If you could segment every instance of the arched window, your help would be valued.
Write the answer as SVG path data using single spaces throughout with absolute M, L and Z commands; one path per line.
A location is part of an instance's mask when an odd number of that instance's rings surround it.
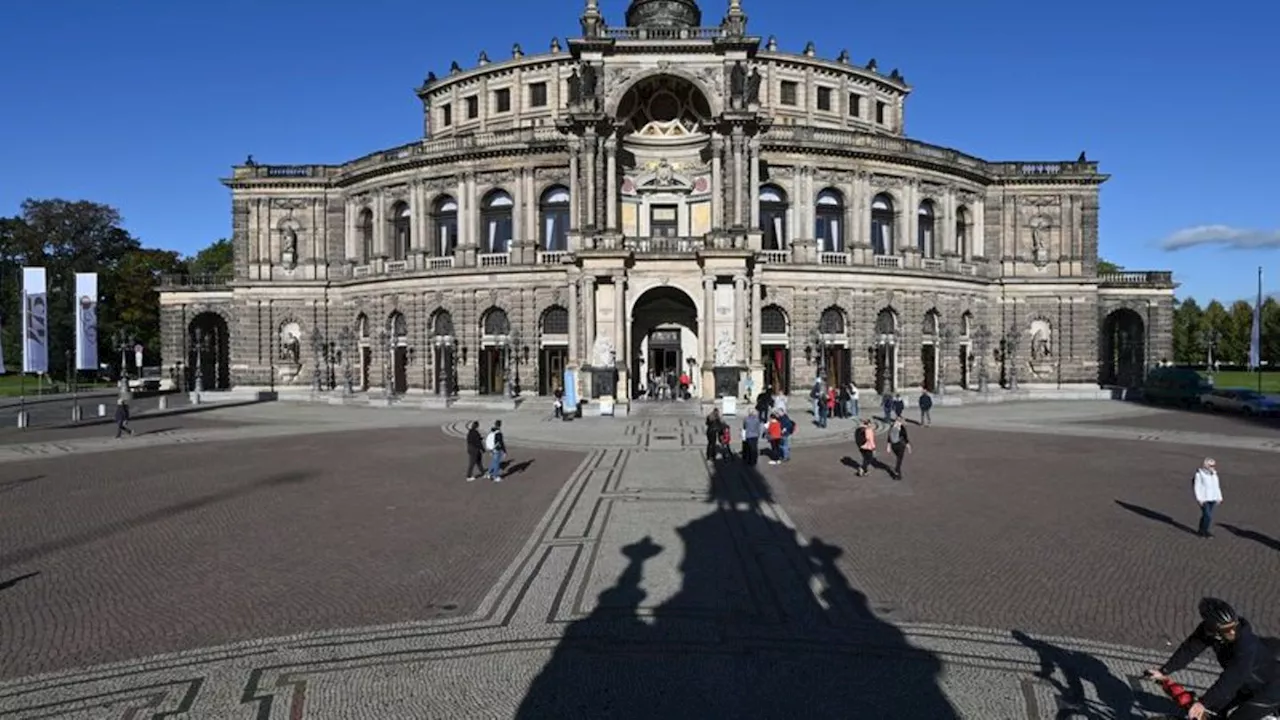
M 955 229 L 956 251 L 962 261 L 970 257 L 969 240 L 969 212 L 966 207 L 961 206 L 956 209 Z
M 366 208 L 360 211 L 357 222 L 357 228 L 360 241 L 360 245 L 361 251 L 360 258 L 363 263 L 370 263 L 374 257 L 375 250 L 374 245 L 374 223 L 372 210 Z
M 886 193 L 880 193 L 873 198 L 871 206 L 871 240 L 873 253 L 877 255 L 892 255 L 895 251 L 895 244 L 894 231 L 895 217 L 894 200 Z
M 393 338 L 400 340 L 406 339 L 408 335 L 408 323 L 404 314 L 398 311 L 394 311 L 389 315 L 387 323 L 387 329 Z
M 761 334 L 783 336 L 787 334 L 788 326 L 787 318 L 783 310 L 777 306 L 769 306 L 761 309 Z
M 482 326 L 483 334 L 487 336 L 504 336 L 510 334 L 510 323 L 506 312 L 499 308 L 492 308 L 483 315 Z
M 968 337 L 971 335 L 972 327 L 972 319 L 973 317 L 971 312 L 966 311 L 961 318 L 961 322 L 960 333 L 962 337 Z
M 454 334 L 454 327 L 451 315 L 447 310 L 438 310 L 432 316 L 430 328 L 433 337 L 452 337 Z
M 458 205 L 454 198 L 446 195 L 435 200 L 432 207 L 431 219 L 433 228 L 433 241 L 430 249 L 434 257 L 445 257 L 452 256 L 456 250 L 457 242 Z
M 513 200 L 509 194 L 501 190 L 493 190 L 483 198 L 481 214 L 482 229 L 481 247 L 485 253 L 508 253 L 513 232 Z
M 369 342 L 369 330 L 368 317 L 362 313 L 356 318 L 356 335 L 359 341 L 364 342 Z
M 409 205 L 404 202 L 397 202 L 391 209 L 392 250 L 391 259 L 397 261 L 407 260 L 411 242 L 411 215 Z
M 940 331 L 940 314 L 935 310 L 931 310 L 925 313 L 922 324 L 922 334 L 927 340 L 936 337 Z
M 878 313 L 875 324 L 875 331 L 877 335 L 896 335 L 897 318 L 893 310 L 889 308 L 884 308 Z
M 827 335 L 840 335 L 845 333 L 845 320 L 844 313 L 837 308 L 833 307 L 825 309 L 820 317 L 819 326 L 820 333 Z
M 920 203 L 918 210 L 918 223 L 917 244 L 922 257 L 929 258 L 935 258 L 937 254 L 935 226 L 935 210 L 934 203 L 928 199 Z
M 788 246 L 787 220 L 788 202 L 786 194 L 781 188 L 773 185 L 766 185 L 760 188 L 760 229 L 763 233 L 763 250 L 786 250 Z
M 541 331 L 543 335 L 568 335 L 569 331 L 569 314 L 566 308 L 558 306 L 549 307 L 543 314 Z
M 560 186 L 555 186 L 545 191 L 540 200 L 541 226 L 541 246 L 544 251 L 553 252 L 566 251 L 570 216 L 570 194 L 568 189 Z
M 844 214 L 843 194 L 834 189 L 826 189 L 819 193 L 816 200 L 815 225 L 815 237 L 818 242 L 819 252 L 844 252 L 843 222 Z

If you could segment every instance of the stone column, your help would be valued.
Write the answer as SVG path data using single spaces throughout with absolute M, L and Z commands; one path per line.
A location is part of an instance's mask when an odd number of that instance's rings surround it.
M 359 252 L 357 234 L 356 219 L 359 209 L 354 203 L 348 200 L 345 206 L 344 241 L 345 249 L 345 257 L 348 262 L 356 262 L 359 258 Z
M 984 202 L 980 200 L 970 208 L 972 215 L 971 238 L 970 242 L 971 250 L 972 257 L 984 257 L 987 255 L 985 245 L 985 209 Z
M 904 195 L 907 199 L 906 206 L 906 242 L 904 247 L 918 248 L 919 218 L 918 214 L 919 206 L 919 192 L 916 183 L 908 183 L 904 190 Z
M 722 165 L 723 161 L 724 143 L 723 137 L 718 133 L 713 133 L 711 142 L 712 154 L 712 194 L 711 201 L 712 223 L 713 229 L 720 230 L 724 228 L 724 182 Z
M 747 356 L 745 349 L 747 338 L 746 332 L 747 302 L 747 280 L 745 276 L 738 275 L 733 278 L 735 293 L 734 309 L 735 325 L 734 331 L 735 353 L 734 363 L 741 363 Z
M 570 230 L 576 231 L 581 227 L 580 216 L 582 185 L 580 181 L 580 162 L 579 157 L 581 149 L 581 142 L 575 138 L 569 140 L 569 157 L 570 217 Z
M 584 160 L 587 167 L 586 184 L 586 196 L 587 226 L 598 230 L 598 211 L 596 197 L 597 180 L 596 173 L 596 162 L 598 151 L 598 139 L 594 129 L 588 129 L 585 139 L 586 156 Z
M 373 220 L 374 226 L 374 238 L 375 256 L 385 260 L 390 254 L 389 250 L 385 201 L 385 197 L 380 193 L 374 196 Z
M 732 133 L 733 171 L 732 187 L 733 191 L 733 221 L 734 227 L 740 227 L 744 224 L 743 199 L 743 191 L 744 159 L 743 155 L 744 133 L 742 127 L 734 127 Z
M 411 221 L 410 244 L 407 257 L 427 248 L 425 223 L 426 191 L 424 182 L 420 179 L 413 182 L 410 187 L 410 205 Z
M 958 241 L 955 230 L 956 226 L 956 199 L 954 192 L 949 192 L 944 200 L 943 228 L 934 228 L 940 238 L 944 238 L 941 251 L 954 254 L 959 252 Z
M 625 285 L 626 280 L 624 275 L 616 275 L 611 278 L 614 288 L 614 333 L 615 365 L 618 370 L 618 383 L 614 393 L 617 400 L 624 403 L 630 395 L 629 382 L 630 354 L 627 339 L 627 333 L 628 319 L 626 309 Z
M 716 278 L 712 276 L 703 276 L 704 293 L 703 310 L 699 325 L 699 330 L 701 341 L 701 373 L 700 392 L 703 399 L 714 398 L 714 376 L 713 372 L 715 332 L 714 324 L 715 310 L 715 286 Z
M 579 365 L 579 289 L 580 277 L 570 276 L 568 284 L 568 333 L 569 337 L 568 356 L 568 365 L 575 367 Z
M 750 310 L 752 318 L 750 347 L 749 352 L 750 363 L 754 369 L 761 364 L 760 349 L 761 343 L 762 285 L 757 278 L 751 278 L 750 283 Z
M 589 365 L 595 361 L 592 355 L 595 341 L 596 331 L 595 295 L 596 291 L 594 275 L 587 275 L 582 278 L 583 333 L 582 331 L 583 342 L 584 362 Z
M 616 160 L 617 142 L 616 137 L 610 137 L 605 140 L 606 164 L 605 180 L 606 184 L 606 229 L 615 232 L 618 228 L 618 200 L 617 193 L 618 189 Z
M 748 141 L 749 186 L 746 195 L 749 208 L 750 228 L 754 230 L 760 228 L 760 203 L 759 199 L 760 183 L 760 142 L 758 138 L 753 138 Z

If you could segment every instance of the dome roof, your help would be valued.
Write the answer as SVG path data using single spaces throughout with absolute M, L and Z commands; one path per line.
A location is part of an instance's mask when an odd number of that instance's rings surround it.
M 695 0 L 633 0 L 626 14 L 626 24 L 630 27 L 657 27 L 668 28 L 701 27 L 701 12 Z

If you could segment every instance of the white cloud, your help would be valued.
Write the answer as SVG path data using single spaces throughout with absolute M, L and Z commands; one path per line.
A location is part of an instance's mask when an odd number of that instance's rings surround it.
M 1160 241 L 1160 246 L 1167 251 L 1175 251 L 1202 245 L 1218 245 L 1229 249 L 1240 250 L 1280 248 L 1280 229 L 1267 230 L 1239 228 L 1223 225 L 1206 225 L 1187 228 L 1177 231 Z

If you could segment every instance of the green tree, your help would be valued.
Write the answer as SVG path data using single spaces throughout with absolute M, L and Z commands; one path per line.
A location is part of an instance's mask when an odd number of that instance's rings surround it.
M 1274 369 L 1280 366 L 1280 304 L 1275 297 L 1268 297 L 1263 304 L 1261 335 L 1261 351 L 1262 359 L 1268 367 Z
M 114 354 L 110 357 L 118 357 L 120 340 L 142 344 L 148 355 L 154 357 L 161 351 L 159 294 L 158 289 L 162 275 L 182 273 L 186 266 L 177 252 L 152 249 L 137 249 L 123 254 L 109 281 L 110 293 L 103 293 L 104 314 L 109 314 L 113 322 L 109 327 L 110 335 L 102 335 Z
M 1242 300 L 1237 300 L 1232 305 L 1229 311 L 1219 348 L 1221 362 L 1236 365 L 1247 365 L 1250 343 L 1253 309 L 1249 302 Z
M 1221 302 L 1215 299 L 1210 302 L 1205 308 L 1202 320 L 1202 325 L 1205 331 L 1214 336 L 1213 356 L 1215 361 L 1230 362 L 1222 352 L 1223 337 L 1229 328 L 1230 318 L 1226 309 Z
M 224 238 L 216 241 L 186 260 L 186 269 L 189 274 L 200 276 L 230 276 L 234 270 L 234 247 L 230 240 Z
M 1123 268 L 1112 262 L 1099 258 L 1097 265 L 1097 274 L 1103 274 L 1118 273 L 1123 271 Z
M 1204 326 L 1203 322 L 1204 312 L 1194 298 L 1187 298 L 1179 303 L 1175 303 L 1173 319 L 1173 349 L 1175 362 L 1186 364 L 1198 364 L 1206 361 L 1205 345 L 1203 336 Z

